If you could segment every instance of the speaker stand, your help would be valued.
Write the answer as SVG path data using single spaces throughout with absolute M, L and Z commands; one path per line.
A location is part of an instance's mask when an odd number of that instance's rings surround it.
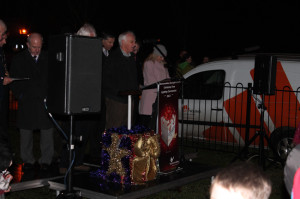
M 73 167 L 72 163 L 73 159 L 73 151 L 75 150 L 75 146 L 73 142 L 73 125 L 74 117 L 71 113 L 70 118 L 70 128 L 69 145 L 69 166 L 68 179 L 66 190 L 61 192 L 57 197 L 57 199 L 81 199 L 80 193 L 77 191 L 73 190 L 72 183 L 72 179 Z
M 270 146 L 270 142 L 269 138 L 266 134 L 266 132 L 264 126 L 264 113 L 266 109 L 265 104 L 264 106 L 265 98 L 265 94 L 262 94 L 262 103 L 261 103 L 259 108 L 261 109 L 260 124 L 260 129 L 259 134 L 255 134 L 252 139 L 251 139 L 249 143 L 252 143 L 258 135 L 260 136 L 259 143 L 259 165 L 262 166 L 263 169 L 265 169 L 265 162 L 264 145 L 264 139 L 266 139 L 268 144 L 268 146 Z
M 258 157 L 259 155 L 259 160 L 258 164 L 265 170 L 265 163 L 264 144 L 264 140 L 265 138 L 267 142 L 270 147 L 270 140 L 268 136 L 266 134 L 264 126 L 264 112 L 266 108 L 264 104 L 265 98 L 265 94 L 262 94 L 262 101 L 260 105 L 259 103 L 259 108 L 261 109 L 260 122 L 260 129 L 249 141 L 244 147 L 239 154 L 238 157 L 241 157 L 241 154 L 246 153 L 248 153 L 248 149 L 251 143 L 253 143 L 258 136 L 259 136 L 259 152 Z M 236 160 L 237 158 L 236 156 L 232 161 L 232 162 Z

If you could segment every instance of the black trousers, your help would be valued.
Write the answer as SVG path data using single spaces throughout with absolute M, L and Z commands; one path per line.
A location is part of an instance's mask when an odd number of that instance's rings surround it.
M 1 143 L 5 143 L 10 150 L 11 150 L 11 146 L 10 137 L 8 133 L 8 120 L 9 102 L 9 89 L 7 86 L 3 86 L 3 95 L 1 99 L 0 100 L 0 137 Z

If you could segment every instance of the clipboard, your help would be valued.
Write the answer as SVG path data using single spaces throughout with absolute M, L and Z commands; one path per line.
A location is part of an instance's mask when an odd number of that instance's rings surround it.
M 29 80 L 31 79 L 27 77 L 21 78 L 17 78 L 11 77 L 12 81 L 20 81 L 25 80 Z

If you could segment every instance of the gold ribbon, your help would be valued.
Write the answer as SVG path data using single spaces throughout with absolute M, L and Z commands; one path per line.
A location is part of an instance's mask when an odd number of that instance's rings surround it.
M 158 158 L 160 154 L 160 148 L 158 136 L 157 134 L 152 135 L 149 133 L 147 133 L 143 135 L 139 135 L 139 137 L 134 145 L 134 152 L 135 156 L 132 162 L 131 174 L 132 182 L 136 183 L 137 184 L 143 184 L 148 181 L 153 180 L 157 177 L 156 176 L 158 169 L 156 163 Z

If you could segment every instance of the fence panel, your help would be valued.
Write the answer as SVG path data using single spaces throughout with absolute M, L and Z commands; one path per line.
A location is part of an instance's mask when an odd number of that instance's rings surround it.
M 276 90 L 275 95 L 265 95 L 263 104 L 263 95 L 253 94 L 251 84 L 245 86 L 241 84 L 233 85 L 226 83 L 221 89 L 218 85 L 205 88 L 200 86 L 194 87 L 187 83 L 183 83 L 182 94 L 182 99 L 179 100 L 179 107 L 182 107 L 179 111 L 179 133 L 182 147 L 187 147 L 227 151 L 230 152 L 239 152 L 249 143 L 249 148 L 255 149 L 259 147 L 260 124 L 261 114 L 264 110 L 263 122 L 263 129 L 269 139 L 264 139 L 264 149 L 271 148 L 280 155 L 286 156 L 288 152 L 287 150 L 291 150 L 293 134 L 297 125 L 300 121 L 299 89 L 292 91 L 288 86 L 281 90 Z M 284 155 L 279 153 L 280 148 L 278 144 L 285 145 L 282 149 L 286 151 Z M 254 137 L 257 137 L 250 143 L 248 142 Z

